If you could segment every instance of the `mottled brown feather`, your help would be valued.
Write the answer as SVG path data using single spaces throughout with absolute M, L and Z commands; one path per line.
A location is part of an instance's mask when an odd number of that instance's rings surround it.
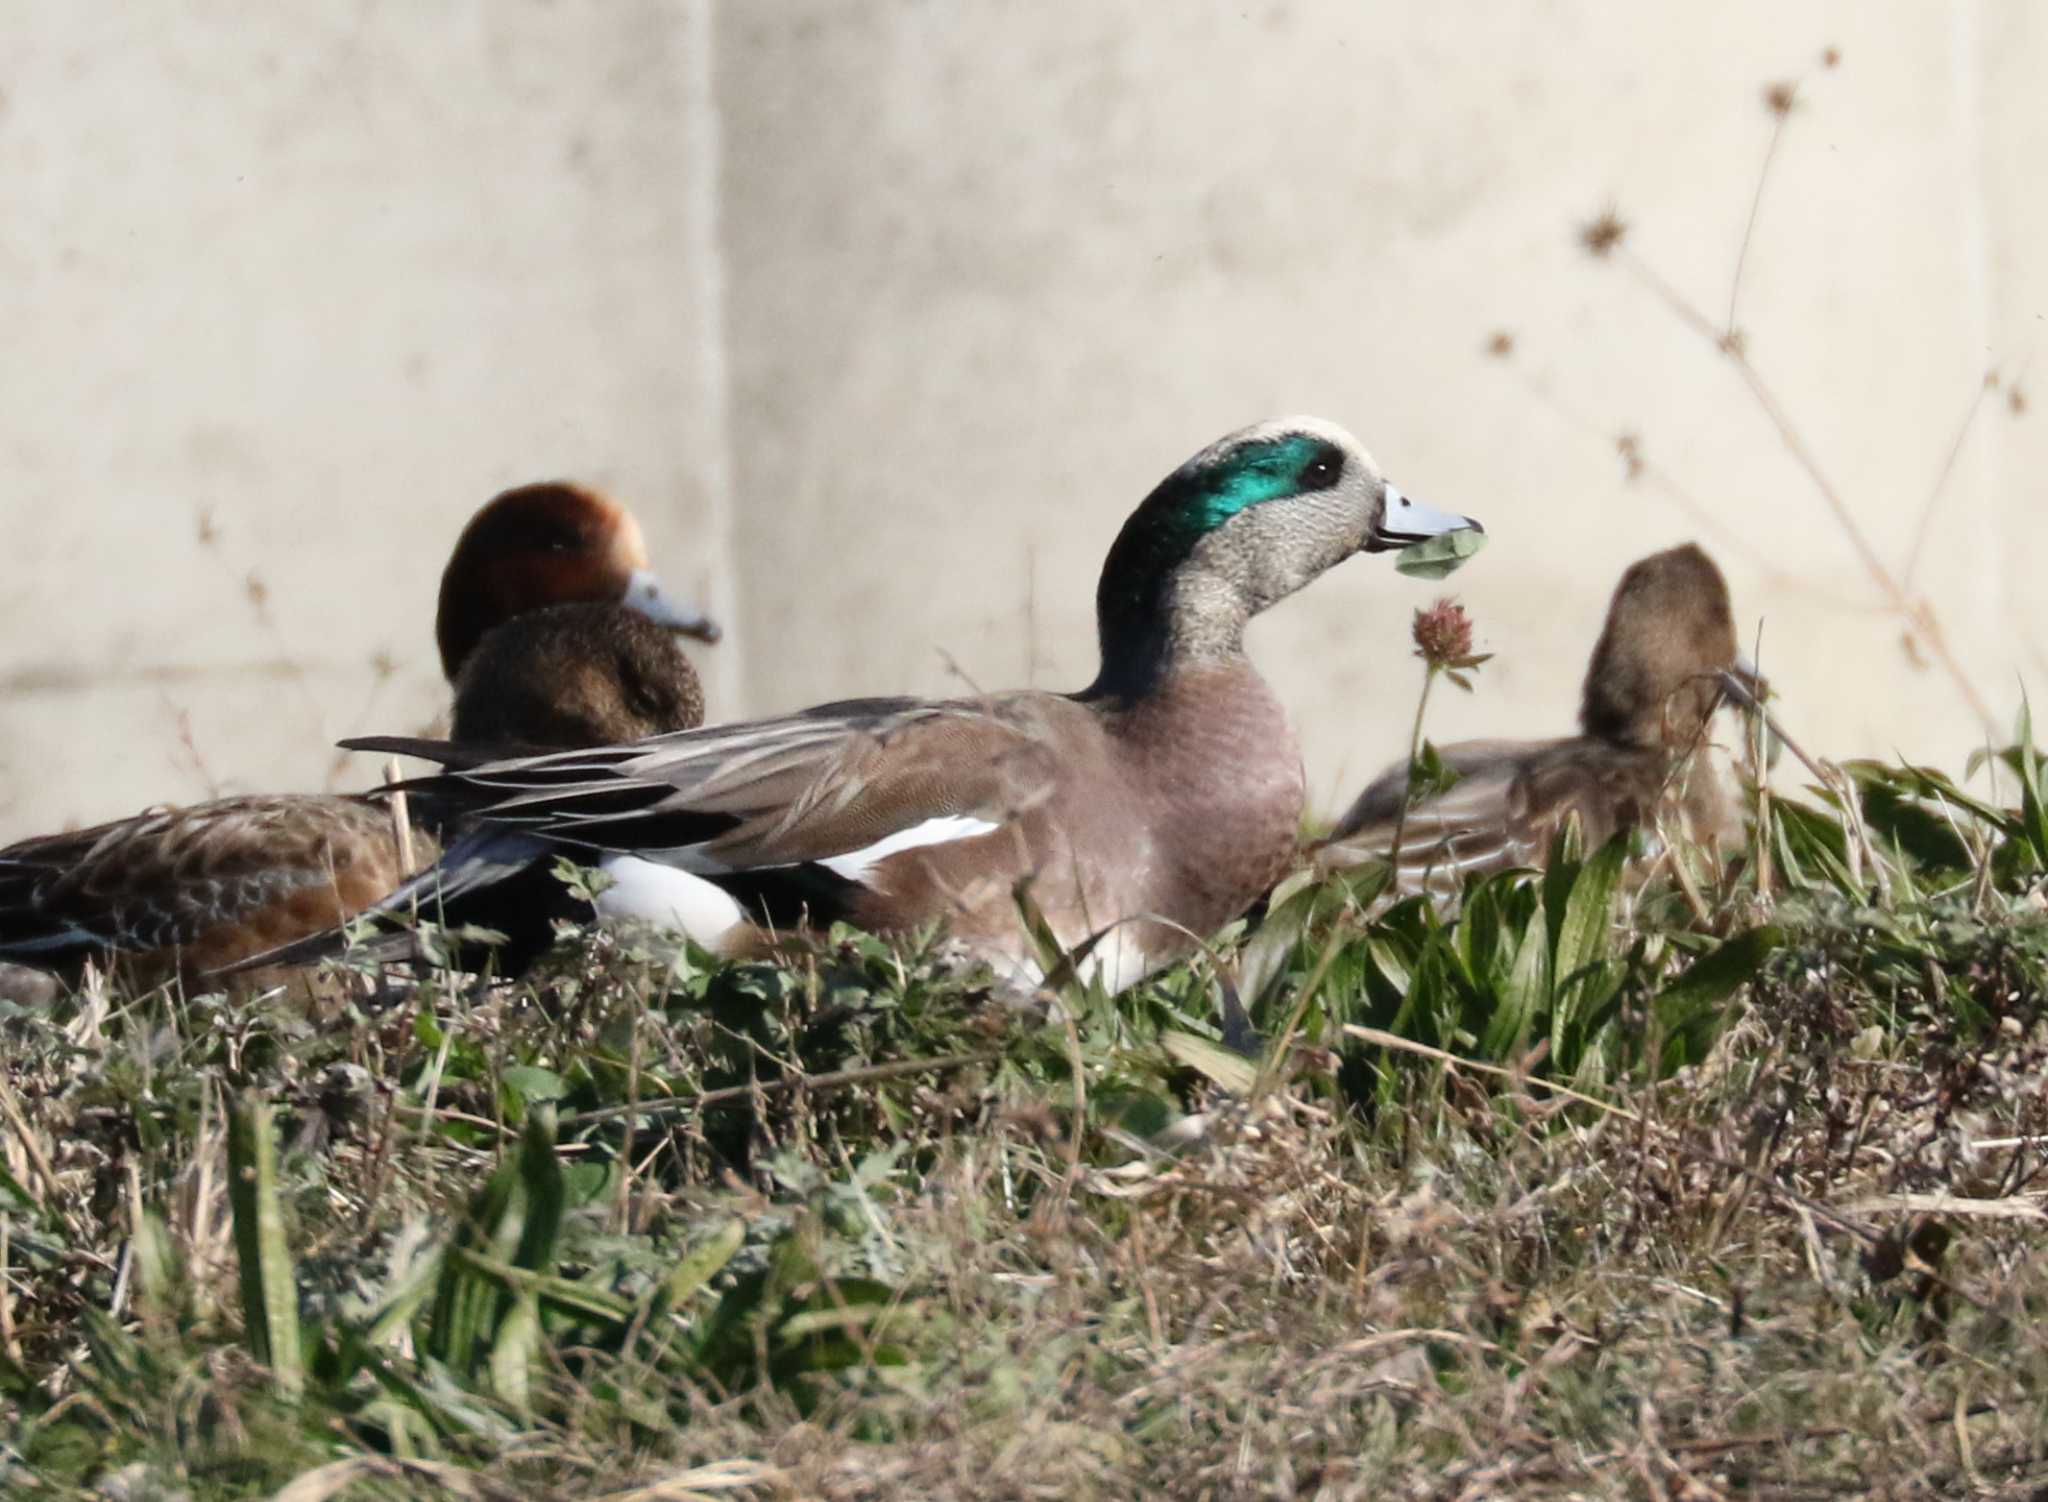
M 1690 543 L 1641 560 L 1626 571 L 1615 592 L 1584 680 L 1580 736 L 1555 740 L 1466 742 L 1439 748 L 1440 757 L 1460 778 L 1447 792 L 1422 800 L 1408 811 L 1396 875 L 1401 890 L 1455 891 L 1468 874 L 1542 864 L 1564 823 L 1576 819 L 1589 849 L 1621 830 L 1655 823 L 1677 835 L 1732 851 L 1741 839 L 1740 793 L 1728 770 L 1705 744 L 1711 716 L 1724 700 L 1722 674 L 1738 660 L 1733 617 L 1724 577 L 1705 551 Z M 1388 858 L 1407 787 L 1406 762 L 1387 768 L 1361 793 L 1317 851 L 1326 867 Z
M 610 601 L 559 605 L 520 615 L 489 632 L 456 675 L 450 738 L 459 743 L 542 751 L 607 745 L 698 726 L 705 716 L 701 681 L 671 632 L 629 608 Z

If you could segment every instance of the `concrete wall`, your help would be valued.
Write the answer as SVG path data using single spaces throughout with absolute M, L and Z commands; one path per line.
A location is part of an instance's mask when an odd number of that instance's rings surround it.
M 1986 734 L 1969 698 L 1904 622 L 1739 368 L 1716 350 L 1753 208 L 1734 320 L 1753 368 L 1879 563 L 1932 606 L 1959 667 L 2002 727 L 2048 642 L 2044 425 L 2024 406 L 2048 297 L 2038 165 L 2048 150 L 2048 18 L 2030 0 L 1737 2 L 1705 12 L 1584 0 L 1539 5 L 949 0 L 515 0 L 285 8 L 211 0 L 143 15 L 33 0 L 1 60 L 0 441 L 10 586 L 0 593 L 0 837 L 208 791 L 361 781 L 323 748 L 347 731 L 417 728 L 440 704 L 428 626 L 441 556 L 472 506 L 507 482 L 570 473 L 612 488 L 640 511 L 663 570 L 728 615 L 728 643 L 701 655 L 716 708 L 756 714 L 850 693 L 1085 681 L 1095 567 L 1126 512 L 1168 468 L 1219 432 L 1274 412 L 1313 411 L 1352 426 L 1406 490 L 1485 519 L 1494 544 L 1454 582 L 1498 658 L 1431 714 L 1434 735 L 1564 731 L 1611 581 L 1630 558 L 1692 536 L 1721 557 L 1795 732 L 1820 755 L 1905 754 L 1954 766 Z M 1252 643 L 1302 724 L 1312 786 L 1327 807 L 1400 747 L 1417 680 L 1405 623 L 1437 590 L 1360 559 L 1271 614 Z M 1620 253 L 1592 258 L 1576 231 L 1609 208 L 1630 226 Z M 1777 148 L 1765 87 L 1799 84 Z

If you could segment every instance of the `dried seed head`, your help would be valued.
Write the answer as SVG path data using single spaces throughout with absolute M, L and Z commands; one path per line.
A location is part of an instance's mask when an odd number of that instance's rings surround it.
M 1606 257 L 1626 238 L 1627 226 L 1614 209 L 1608 209 L 1580 230 L 1581 245 L 1595 257 Z
M 1472 655 L 1473 635 L 1472 622 L 1463 607 L 1452 597 L 1443 597 L 1426 609 L 1415 611 L 1412 632 L 1418 655 L 1433 668 L 1454 667 L 1469 661 Z
M 1643 455 L 1640 437 L 1633 432 L 1625 432 L 1616 439 L 1617 451 L 1623 461 L 1626 477 L 1631 480 L 1639 479 L 1647 466 Z

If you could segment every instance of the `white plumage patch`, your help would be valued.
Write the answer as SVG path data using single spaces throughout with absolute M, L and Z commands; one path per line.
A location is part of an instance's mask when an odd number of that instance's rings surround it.
M 600 919 L 611 921 L 635 921 L 681 932 L 705 948 L 716 950 L 721 940 L 747 923 L 744 912 L 732 896 L 714 884 L 671 865 L 630 855 L 613 854 L 603 857 L 597 865 L 612 880 L 595 902 Z
M 1174 955 L 1156 956 L 1147 954 L 1127 925 L 1102 937 L 1076 967 L 1074 976 L 1084 987 L 1099 981 L 1105 993 L 1114 996 L 1135 985 L 1178 956 Z M 998 974 L 1028 991 L 1044 983 L 1045 971 L 1035 957 L 995 957 L 992 962 Z
M 872 845 L 818 862 L 846 880 L 860 882 L 873 867 L 888 857 L 906 850 L 934 846 L 972 838 L 993 832 L 1000 827 L 997 823 L 967 815 L 950 815 L 930 818 L 916 825 L 892 833 Z

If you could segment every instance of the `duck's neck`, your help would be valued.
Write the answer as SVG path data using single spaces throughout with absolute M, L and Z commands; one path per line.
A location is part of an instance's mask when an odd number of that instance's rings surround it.
M 1101 662 L 1098 676 L 1082 697 L 1132 703 L 1154 696 L 1171 680 L 1188 672 L 1243 660 L 1243 636 L 1250 612 L 1241 591 L 1208 570 L 1185 568 L 1139 576 L 1138 582 L 1120 583 L 1107 571 L 1098 593 L 1098 628 Z

